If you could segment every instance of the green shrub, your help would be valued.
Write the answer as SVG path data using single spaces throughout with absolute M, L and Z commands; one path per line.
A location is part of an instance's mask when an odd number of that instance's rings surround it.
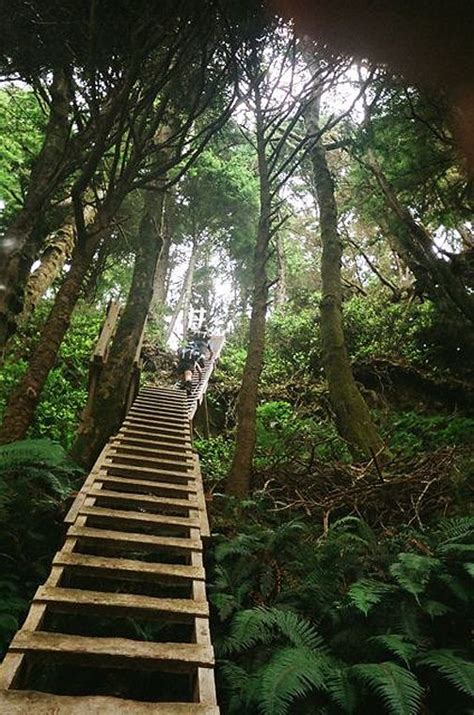
M 0 574 L 0 652 L 5 648 L 25 613 L 30 599 L 36 588 L 46 577 L 52 557 L 59 544 L 60 535 L 62 531 L 62 505 L 76 484 L 82 473 L 76 465 L 70 461 L 61 446 L 48 440 L 24 440 L 0 447 Z

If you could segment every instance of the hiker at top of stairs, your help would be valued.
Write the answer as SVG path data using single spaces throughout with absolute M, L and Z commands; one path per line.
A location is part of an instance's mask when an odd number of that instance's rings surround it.
M 182 386 L 186 391 L 189 396 L 192 391 L 192 376 L 195 369 L 198 371 L 200 380 L 202 375 L 202 369 L 205 363 L 204 357 L 198 349 L 196 349 L 192 343 L 188 343 L 187 345 L 178 349 L 178 357 L 177 372 L 180 377 L 182 382 Z
M 189 342 L 195 349 L 199 351 L 201 355 L 207 359 L 212 359 L 213 355 L 213 351 L 210 342 L 210 336 L 208 332 L 207 328 L 204 324 L 196 331 L 191 331 L 189 335 Z

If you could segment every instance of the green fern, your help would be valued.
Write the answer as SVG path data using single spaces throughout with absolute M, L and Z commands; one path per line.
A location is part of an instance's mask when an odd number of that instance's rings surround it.
M 329 695 L 334 702 L 346 713 L 351 714 L 356 710 L 358 703 L 358 693 L 354 682 L 350 677 L 350 668 L 333 667 L 328 677 L 325 684 Z
M 60 445 L 51 441 L 42 439 L 33 439 L 14 442 L 10 444 L 0 446 L 0 472 L 9 471 L 25 465 L 31 465 L 35 467 L 39 465 L 51 468 L 57 467 L 67 459 L 66 453 Z
M 402 589 L 403 589 L 415 596 L 418 601 L 420 594 L 424 593 L 427 585 L 433 573 L 439 570 L 442 565 L 440 560 L 435 558 L 413 553 L 407 552 L 398 554 L 398 561 L 390 566 L 390 572 Z
M 451 650 L 447 649 L 434 650 L 427 653 L 418 661 L 418 665 L 424 665 L 432 667 L 436 669 L 451 683 L 458 689 L 472 698 L 474 698 L 474 663 L 465 660 L 457 655 Z
M 314 650 L 318 649 L 322 651 L 325 649 L 324 641 L 310 622 L 292 611 L 283 611 L 275 608 L 271 609 L 258 607 L 242 611 L 235 616 L 231 626 L 230 635 L 221 642 L 219 652 L 223 655 L 234 652 L 240 652 L 261 644 L 268 644 L 278 637 L 284 636 L 292 646 Z
M 328 656 L 321 653 L 317 653 L 305 648 L 290 648 L 280 649 L 268 665 L 264 668 L 261 680 L 261 702 L 264 715 L 285 715 L 289 709 L 294 700 L 304 697 L 313 690 L 326 690 L 325 682 L 331 669 L 331 661 Z
M 408 668 L 410 662 L 416 654 L 417 648 L 414 644 L 407 640 L 406 636 L 391 633 L 390 634 L 374 636 L 369 639 L 370 641 L 379 645 L 402 660 Z
M 348 597 L 355 607 L 367 616 L 370 611 L 376 604 L 380 603 L 386 593 L 393 590 L 393 586 L 371 579 L 365 578 L 353 583 L 348 592 Z
M 417 715 L 420 706 L 423 690 L 415 676 L 408 670 L 394 663 L 387 661 L 387 662 L 363 664 L 353 666 L 352 670 L 356 676 L 366 682 L 369 687 L 379 696 L 388 710 L 393 715 Z
M 447 518 L 440 520 L 438 527 L 438 531 L 442 542 L 447 542 L 463 538 L 474 533 L 474 516 L 465 516 L 463 517 L 459 517 Z

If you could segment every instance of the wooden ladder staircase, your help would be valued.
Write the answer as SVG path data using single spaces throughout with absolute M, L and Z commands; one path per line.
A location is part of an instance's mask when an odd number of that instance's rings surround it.
M 181 389 L 145 387 L 139 391 L 118 433 L 109 440 L 78 494 L 65 520 L 69 525 L 63 547 L 56 554 L 48 580 L 37 590 L 23 627 L 16 634 L 0 669 L 0 714 L 5 715 L 107 715 L 118 714 L 218 715 L 213 670 L 214 658 L 211 644 L 203 562 L 203 539 L 210 535 L 198 458 L 192 450 L 190 421 L 204 397 L 211 371 L 224 341 L 220 336 L 212 338 L 214 358 L 207 361 L 201 380 L 195 375 L 192 395 L 188 398 Z

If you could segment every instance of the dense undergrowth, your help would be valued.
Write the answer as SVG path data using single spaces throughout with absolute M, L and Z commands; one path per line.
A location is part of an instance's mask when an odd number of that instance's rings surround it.
M 382 463 L 356 461 L 335 428 L 323 375 L 316 303 L 275 313 L 270 320 L 257 427 L 257 443 L 252 498 L 240 503 L 224 496 L 225 479 L 232 455 L 235 406 L 245 354 L 241 339 L 245 324 L 228 343 L 208 394 L 212 437 L 196 439 L 206 483 L 213 535 L 207 552 L 213 633 L 218 658 L 217 679 L 222 713 L 282 713 L 439 714 L 467 714 L 474 689 L 474 675 L 468 652 L 469 616 L 472 605 L 472 568 L 473 520 L 468 518 L 474 420 L 467 407 L 473 389 L 469 363 L 458 359 L 459 344 L 441 339 L 431 305 L 388 305 L 387 311 L 354 298 L 345 305 L 350 347 L 363 391 L 392 455 Z M 46 388 L 29 440 L 0 450 L 0 566 L 0 648 L 4 649 L 24 616 L 36 586 L 44 580 L 63 533 L 62 522 L 69 498 L 82 476 L 66 456 L 86 393 L 88 358 L 99 327 L 100 317 L 86 311 L 77 315 Z M 25 367 L 13 347 L 0 382 L 1 406 L 17 373 Z M 152 370 L 144 376 L 150 381 L 165 380 L 171 361 L 150 351 Z M 32 326 L 21 338 L 22 350 L 33 344 L 37 334 Z M 151 636 L 129 623 L 131 638 L 146 638 Z M 398 341 L 387 338 L 395 323 Z M 48 436 L 58 443 L 39 439 Z

